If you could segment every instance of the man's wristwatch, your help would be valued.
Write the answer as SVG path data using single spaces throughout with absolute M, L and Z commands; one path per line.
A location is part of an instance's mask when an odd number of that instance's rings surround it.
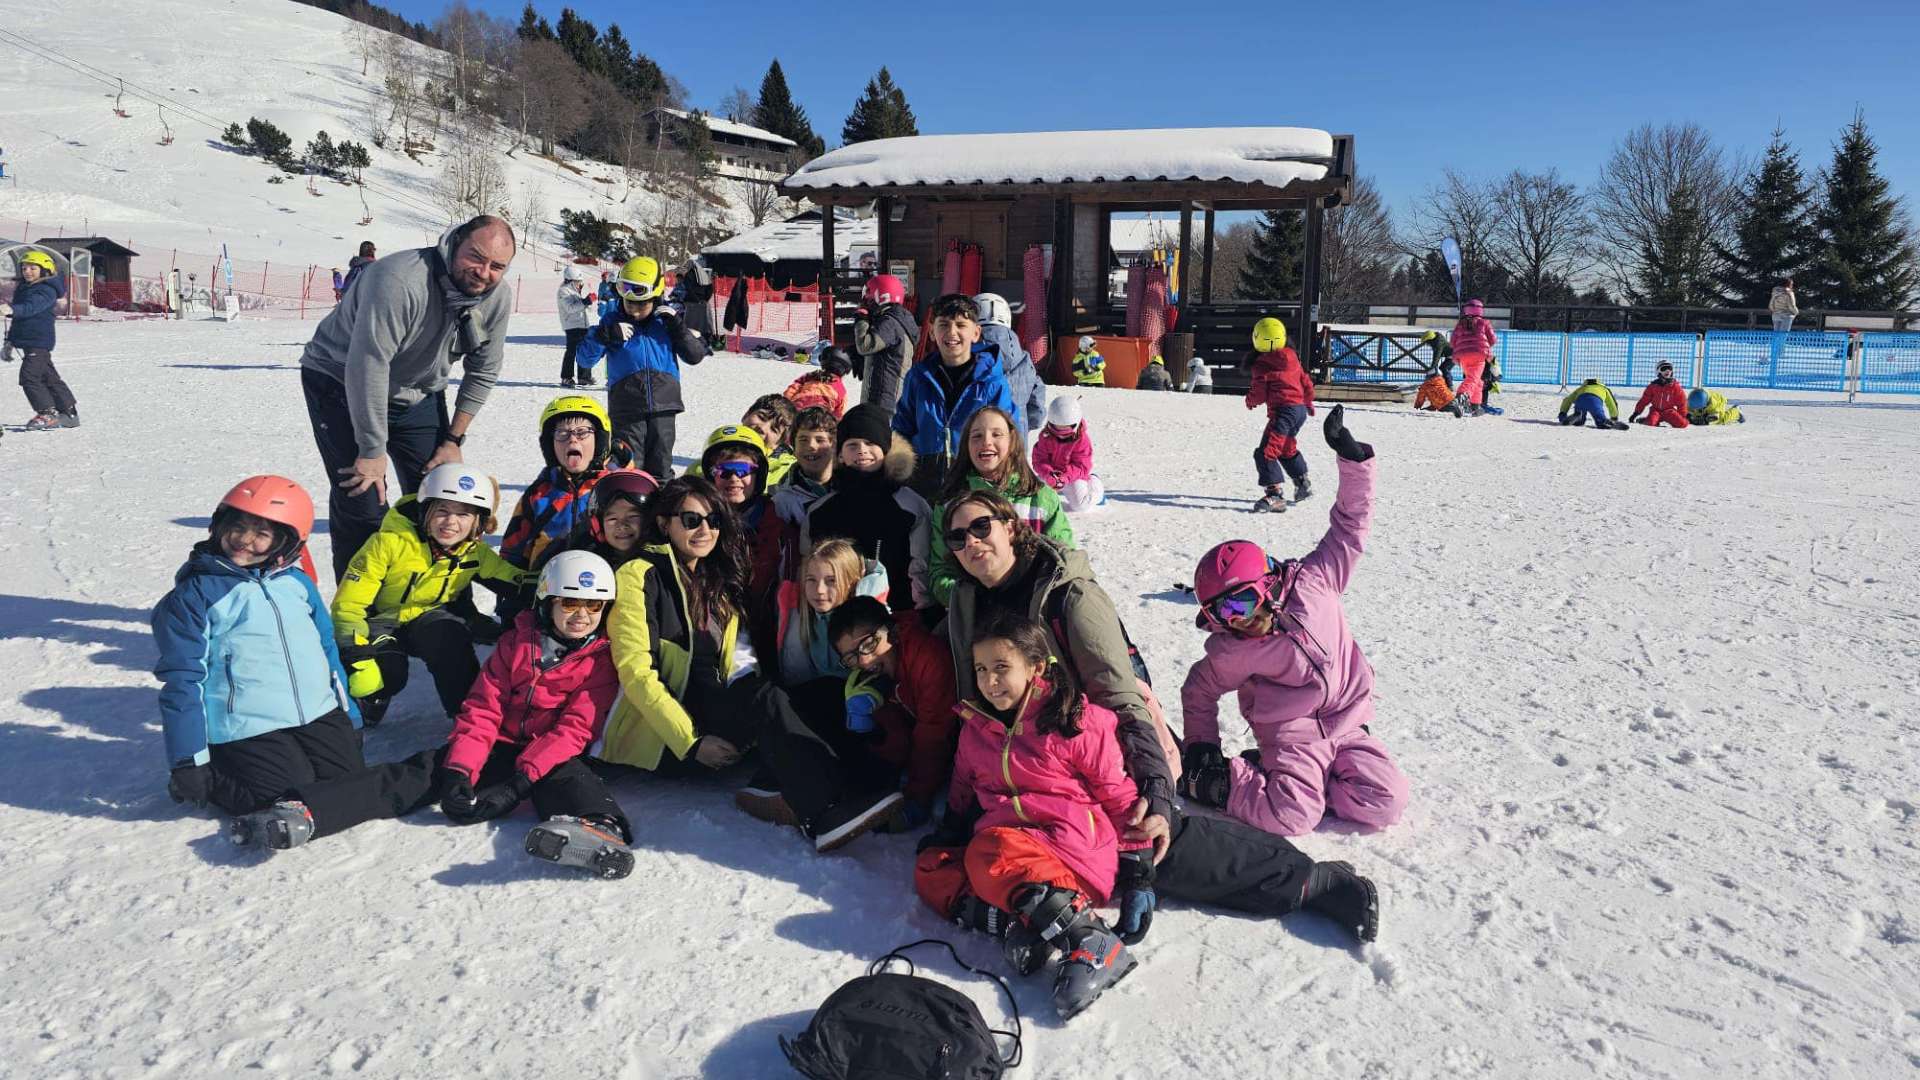
M 449 442 L 458 447 L 463 447 L 466 438 L 466 434 L 454 434 L 449 431 L 444 438 L 444 442 Z

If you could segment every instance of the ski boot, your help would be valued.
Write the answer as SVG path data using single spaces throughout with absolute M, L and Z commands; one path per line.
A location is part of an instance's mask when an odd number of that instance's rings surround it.
M 60 428 L 76 428 L 81 425 L 77 413 L 77 406 L 64 413 L 59 414 L 57 422 Z
M 1016 974 L 1024 976 L 1040 972 L 1053 957 L 1055 949 L 1017 916 L 995 907 L 969 894 L 963 898 L 951 918 L 955 925 L 989 935 L 999 941 L 1008 964 Z
M 230 838 L 236 845 L 246 847 L 263 847 L 274 850 L 286 850 L 300 846 L 311 838 L 315 827 L 311 813 L 303 802 L 282 800 L 265 810 L 236 817 L 231 823 Z
M 1258 513 L 1282 513 L 1286 511 L 1287 505 L 1284 495 L 1279 490 L 1271 490 L 1253 504 L 1252 511 Z
M 60 426 L 60 417 L 57 412 L 49 411 L 37 414 L 25 424 L 25 430 L 32 431 L 41 431 L 52 430 Z
M 1309 872 L 1302 893 L 1301 908 L 1328 918 L 1350 932 L 1361 942 L 1372 942 L 1376 938 L 1379 919 L 1379 902 L 1377 889 L 1370 880 L 1357 874 L 1348 862 L 1316 862 Z
M 1048 885 L 1027 885 L 1013 900 L 1025 926 L 1051 947 L 1063 949 L 1065 954 L 1056 970 L 1052 997 L 1058 1014 L 1064 1021 L 1085 1010 L 1098 996 L 1137 966 L 1137 962 L 1126 950 L 1123 942 L 1086 904 L 1077 892 Z
M 576 380 L 572 378 L 562 378 L 559 382 L 560 388 L 571 389 L 576 387 Z
M 1304 476 L 1294 480 L 1293 497 L 1292 501 L 1296 504 L 1311 496 L 1313 490 L 1310 478 Z
M 1610 426 L 1614 430 L 1618 430 L 1622 431 L 1629 430 L 1630 426 L 1627 422 L 1613 419 Z
M 577 386 L 582 387 L 592 387 L 597 385 L 597 379 L 589 372 L 579 372 L 576 379 Z
M 865 833 L 879 829 L 891 830 L 899 824 L 905 797 L 898 792 L 880 792 L 849 796 L 829 807 L 813 820 L 805 824 L 803 830 L 814 842 L 817 853 L 827 853 L 845 846 Z
M 561 865 L 579 867 L 590 871 L 600 878 L 611 880 L 623 878 L 630 874 L 634 861 L 632 852 L 615 827 L 601 818 L 585 819 L 558 814 L 535 826 L 527 835 L 525 847 L 528 854 Z
M 1457 418 L 1465 418 L 1464 406 L 1460 398 L 1456 396 L 1445 408 L 1444 411 L 1449 412 Z

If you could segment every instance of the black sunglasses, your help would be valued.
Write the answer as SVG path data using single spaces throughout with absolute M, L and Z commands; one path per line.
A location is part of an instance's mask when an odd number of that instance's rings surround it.
M 699 528 L 703 523 L 715 531 L 720 531 L 723 523 L 723 514 L 719 511 L 714 511 L 704 515 L 688 510 L 680 510 L 675 516 L 683 529 L 690 532 Z
M 943 537 L 948 548 L 956 552 L 965 548 L 968 537 L 984 541 L 990 536 L 993 523 L 997 520 L 991 514 L 974 519 L 968 526 L 951 528 L 944 532 Z

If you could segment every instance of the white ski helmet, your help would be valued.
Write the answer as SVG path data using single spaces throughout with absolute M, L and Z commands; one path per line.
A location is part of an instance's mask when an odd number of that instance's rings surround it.
M 1006 300 L 998 294 L 989 292 L 976 295 L 973 299 L 979 314 L 979 322 L 983 325 L 995 325 L 1011 328 L 1011 310 Z
M 541 573 L 536 592 L 537 599 L 544 600 L 553 597 L 562 597 L 601 600 L 611 602 L 615 597 L 614 570 L 602 557 L 587 551 L 571 550 L 558 554 L 546 564 Z
M 1096 343 L 1093 337 L 1089 335 L 1083 335 L 1078 340 L 1078 347 L 1081 352 L 1091 352 L 1094 350 Z
M 479 536 L 492 531 L 498 502 L 498 485 L 491 476 L 460 464 L 449 463 L 440 465 L 426 475 L 418 492 L 418 499 L 423 504 L 433 498 L 477 507 L 483 511 L 484 518 Z
M 563 280 L 567 282 L 578 282 L 583 278 L 578 265 L 569 263 L 563 270 Z

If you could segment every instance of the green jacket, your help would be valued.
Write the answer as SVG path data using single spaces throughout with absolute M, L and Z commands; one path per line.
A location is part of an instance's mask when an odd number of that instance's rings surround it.
M 330 612 L 336 638 L 375 637 L 370 623 L 385 629 L 404 624 L 451 601 L 468 589 L 476 575 L 518 587 L 527 574 L 504 560 L 483 539 L 475 538 L 439 558 L 420 529 L 422 511 L 416 495 L 404 496 L 389 509 L 379 530 L 355 553 L 336 592 Z M 488 517 L 483 527 L 490 530 L 494 522 Z
M 1012 504 L 1015 510 L 1035 532 L 1058 542 L 1065 548 L 1074 548 L 1076 543 L 1070 522 L 1056 491 L 1045 483 L 1036 483 L 1034 495 L 1018 496 L 1012 491 L 1017 478 L 1010 469 L 1007 481 L 997 487 L 976 473 L 967 476 L 971 491 L 995 490 Z M 949 604 L 959 570 L 954 556 L 940 536 L 935 536 L 930 563 L 930 587 L 936 604 L 943 607 Z M 946 506 L 942 504 L 935 509 L 936 532 L 944 532 Z
M 1688 413 L 1689 423 L 1696 425 L 1724 425 L 1744 422 L 1739 407 L 1729 403 L 1721 392 L 1708 390 L 1708 405 L 1703 409 L 1690 409 Z
M 1564 398 L 1559 411 L 1562 416 L 1569 415 L 1576 401 L 1582 396 L 1591 395 L 1599 397 L 1604 403 L 1610 418 L 1617 420 L 1619 416 L 1618 404 L 1612 392 L 1605 384 L 1593 380 L 1578 386 Z

